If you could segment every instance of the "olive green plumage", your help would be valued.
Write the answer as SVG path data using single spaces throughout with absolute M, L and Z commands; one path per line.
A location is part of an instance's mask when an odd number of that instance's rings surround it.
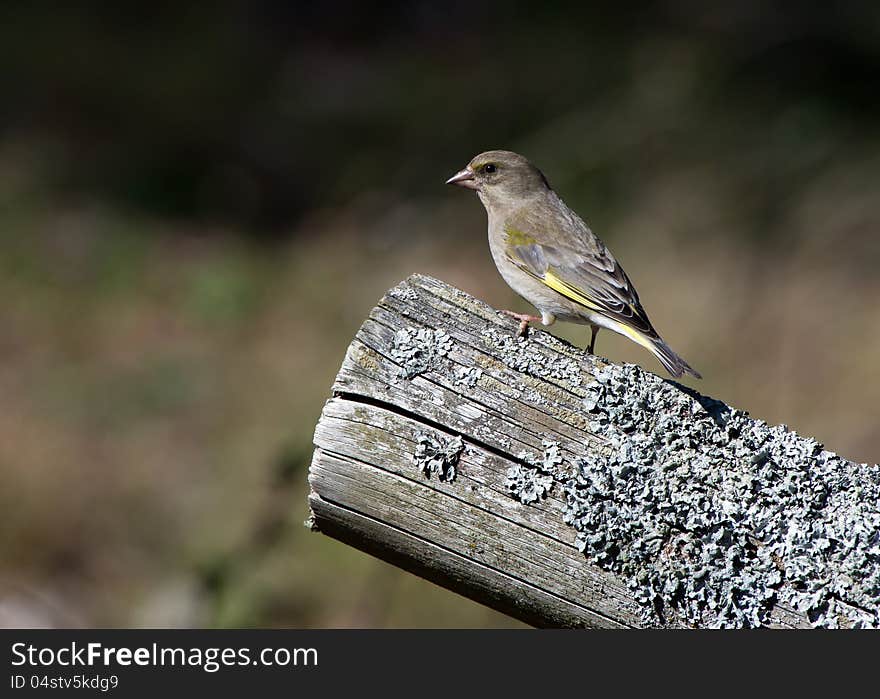
M 446 182 L 476 190 L 488 214 L 490 251 L 501 275 L 516 292 L 540 311 L 541 318 L 507 312 L 522 320 L 521 331 L 525 330 L 529 320 L 539 320 L 546 326 L 558 319 L 592 326 L 592 336 L 589 351 L 593 351 L 597 329 L 606 328 L 622 334 L 652 352 L 672 376 L 678 377 L 686 372 L 700 379 L 700 374 L 670 348 L 654 329 L 629 278 L 609 250 L 576 213 L 569 209 L 550 186 L 543 173 L 522 156 L 509 151 L 496 150 L 479 154 L 462 170 Z

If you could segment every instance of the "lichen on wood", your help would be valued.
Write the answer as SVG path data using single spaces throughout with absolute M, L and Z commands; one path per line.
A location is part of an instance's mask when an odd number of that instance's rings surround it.
M 316 433 L 311 498 L 315 527 L 532 624 L 556 626 L 679 626 L 720 627 L 877 626 L 880 619 L 880 467 L 849 462 L 781 426 L 772 427 L 718 401 L 630 365 L 614 365 L 537 329 L 522 340 L 514 322 L 463 292 L 426 277 L 414 276 L 388 292 L 361 328 L 350 349 Z
M 767 624 L 773 604 L 779 599 L 805 613 L 815 626 L 880 626 L 880 465 L 855 464 L 826 451 L 814 439 L 801 437 L 782 426 L 772 427 L 718 401 L 690 395 L 675 385 L 634 367 L 609 365 L 597 373 L 588 400 L 595 430 L 607 439 L 608 449 L 579 458 L 566 485 L 567 507 L 564 519 L 578 531 L 578 546 L 597 564 L 623 574 L 651 620 L 660 620 L 671 608 L 681 613 L 689 623 L 714 627 L 755 627 Z
M 463 439 L 459 436 L 448 439 L 438 435 L 426 432 L 415 433 L 416 447 L 413 457 L 413 462 L 424 475 L 429 477 L 433 474 L 441 480 L 450 482 L 455 480 L 456 474 L 456 468 L 464 448 Z

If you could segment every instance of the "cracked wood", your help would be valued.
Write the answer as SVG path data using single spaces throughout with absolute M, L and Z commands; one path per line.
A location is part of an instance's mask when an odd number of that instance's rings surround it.
M 389 291 L 367 318 L 348 350 L 314 435 L 315 450 L 310 472 L 312 526 L 321 532 L 535 626 L 624 628 L 645 626 L 639 607 L 622 579 L 588 561 L 575 547 L 575 531 L 562 522 L 563 496 L 558 483 L 544 499 L 526 506 L 511 496 L 505 481 L 509 467 L 541 456 L 543 439 L 557 442 L 567 460 L 604 447 L 602 440 L 591 434 L 583 401 L 594 370 L 606 362 L 541 331 L 532 330 L 528 342 L 510 343 L 517 325 L 482 302 L 437 280 L 415 275 Z M 413 461 L 418 432 L 432 432 L 446 439 L 461 435 L 465 445 L 452 483 L 426 477 Z M 772 625 L 782 627 L 809 626 L 805 617 L 778 604 L 771 614 Z M 438 341 L 433 331 L 447 333 L 452 342 Z M 406 368 L 407 357 L 417 358 L 419 364 Z M 683 625 L 672 617 L 668 626 Z

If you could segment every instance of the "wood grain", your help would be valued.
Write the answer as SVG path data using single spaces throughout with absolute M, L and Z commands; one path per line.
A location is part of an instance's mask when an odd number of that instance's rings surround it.
M 310 474 L 312 526 L 317 530 L 532 625 L 546 627 L 638 628 L 647 623 L 624 580 L 588 561 L 575 546 L 575 531 L 562 521 L 564 503 L 561 488 L 553 487 L 546 498 L 526 506 L 512 496 L 505 481 L 509 467 L 541 454 L 544 440 L 553 440 L 567 459 L 604 447 L 601 439 L 591 434 L 583 400 L 594 371 L 605 362 L 542 331 L 532 331 L 528 342 L 509 347 L 504 342 L 514 334 L 517 324 L 467 294 L 431 278 L 416 275 L 389 291 L 373 310 L 351 344 L 316 429 Z M 413 461 L 420 432 L 446 439 L 461 435 L 465 445 L 453 482 L 426 477 Z M 406 379 L 395 333 L 422 328 L 446 332 L 451 340 L 447 351 L 433 360 L 424 372 Z M 778 605 L 772 612 L 773 627 L 809 627 L 804 615 Z M 684 625 L 673 617 L 665 622 L 671 627 Z

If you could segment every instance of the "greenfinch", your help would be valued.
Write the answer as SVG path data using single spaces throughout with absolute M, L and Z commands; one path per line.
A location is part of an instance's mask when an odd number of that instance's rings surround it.
M 547 327 L 558 320 L 591 325 L 591 338 L 588 350 L 592 355 L 598 330 L 607 327 L 651 351 L 674 378 L 686 373 L 701 379 L 700 374 L 670 348 L 653 327 L 628 276 L 605 245 L 575 212 L 568 207 L 551 187 L 543 173 L 523 156 L 510 151 L 494 150 L 479 154 L 446 182 L 475 190 L 488 213 L 488 235 L 491 254 L 502 277 L 514 291 L 539 310 L 540 316 L 502 311 L 520 321 L 519 334 L 525 335 L 529 322 L 540 322 Z

